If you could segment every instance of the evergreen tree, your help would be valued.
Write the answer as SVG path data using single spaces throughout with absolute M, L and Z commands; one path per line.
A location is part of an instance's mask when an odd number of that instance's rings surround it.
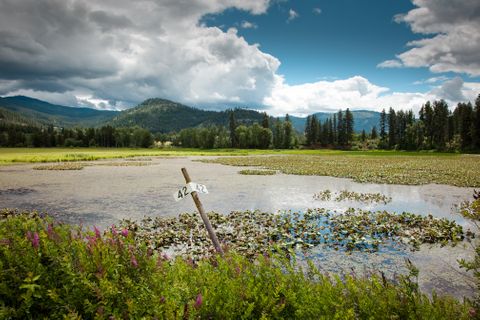
M 388 146 L 390 149 L 395 147 L 396 143 L 396 114 L 394 109 L 390 108 L 388 116 Z
M 345 114 L 345 144 L 348 145 L 350 144 L 353 139 L 354 127 L 354 120 L 353 115 L 350 111 L 349 108 L 347 108 Z
M 269 117 L 265 111 L 263 114 L 262 125 L 262 127 L 268 129 L 270 128 L 269 121 Z
M 380 117 L 380 144 L 381 148 L 385 148 L 387 145 L 387 135 L 386 130 L 387 120 L 387 116 L 384 108 L 382 111 Z
M 377 139 L 377 135 L 378 137 L 376 126 L 373 126 L 372 129 L 370 136 L 371 139 Z
M 293 128 L 288 114 L 286 114 L 284 125 L 284 134 L 283 147 L 287 149 L 288 149 L 291 147 L 293 140 Z
M 229 121 L 230 139 L 231 147 L 235 148 L 238 147 L 238 138 L 236 134 L 237 123 L 235 117 L 234 111 L 232 110 L 231 109 L 229 116 Z

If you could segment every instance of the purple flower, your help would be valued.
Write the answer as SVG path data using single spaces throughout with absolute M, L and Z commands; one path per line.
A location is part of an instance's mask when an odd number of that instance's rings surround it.
M 101 238 L 101 233 L 99 229 L 95 226 L 94 225 L 94 229 L 95 235 L 97 239 Z
M 36 231 L 33 235 L 33 238 L 31 239 L 32 245 L 36 250 L 39 246 L 39 236 L 37 232 Z
M 112 235 L 115 236 L 117 235 L 117 231 L 114 224 L 113 226 L 112 224 L 111 229 Z
M 197 296 L 194 306 L 197 309 L 199 309 L 201 306 L 203 302 L 202 296 L 200 292 Z
M 134 268 L 136 268 L 138 265 L 138 263 L 134 255 L 132 253 L 131 259 L 131 263 Z
M 127 237 L 128 235 L 128 229 L 123 229 L 121 232 L 122 236 Z

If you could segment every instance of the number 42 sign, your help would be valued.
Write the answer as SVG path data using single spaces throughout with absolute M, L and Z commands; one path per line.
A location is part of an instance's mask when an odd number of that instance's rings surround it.
M 179 201 L 183 199 L 190 194 L 195 191 L 199 193 L 209 194 L 208 193 L 208 191 L 205 185 L 194 183 L 196 182 L 191 182 L 189 183 L 188 183 L 173 194 L 175 201 Z

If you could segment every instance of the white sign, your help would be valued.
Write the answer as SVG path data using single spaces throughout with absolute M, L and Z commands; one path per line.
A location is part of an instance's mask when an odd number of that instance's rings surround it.
M 200 193 L 208 194 L 208 191 L 205 185 L 194 183 L 196 182 L 190 182 L 181 188 L 176 192 L 173 194 L 175 201 L 179 201 L 183 199 L 194 191 Z

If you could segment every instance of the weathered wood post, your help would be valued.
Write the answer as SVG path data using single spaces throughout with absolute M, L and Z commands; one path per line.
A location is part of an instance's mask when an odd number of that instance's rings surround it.
M 193 190 L 191 193 L 191 195 L 196 206 L 205 225 L 210 238 L 213 243 L 215 248 L 218 253 L 222 255 L 224 254 L 217 237 L 214 231 L 206 213 L 205 212 L 202 204 L 200 200 L 197 192 Z M 181 168 L 181 170 L 185 179 L 185 180 L 188 185 L 191 181 L 192 182 L 186 168 Z

